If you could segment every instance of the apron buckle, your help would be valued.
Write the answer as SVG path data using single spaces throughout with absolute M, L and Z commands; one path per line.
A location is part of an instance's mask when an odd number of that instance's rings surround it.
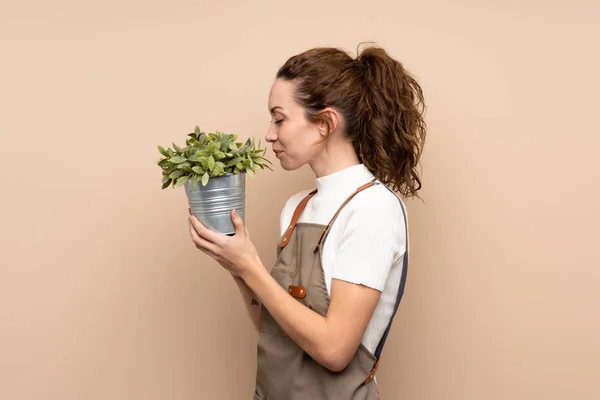
M 364 383 L 367 384 L 371 382 L 374 378 L 379 364 L 379 359 L 378 359 L 375 364 L 373 368 L 366 378 Z

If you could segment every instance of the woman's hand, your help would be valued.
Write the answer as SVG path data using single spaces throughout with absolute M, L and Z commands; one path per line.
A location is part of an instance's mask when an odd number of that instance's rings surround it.
M 258 253 L 240 216 L 234 210 L 231 214 L 232 221 L 236 230 L 235 236 L 229 236 L 212 231 L 205 227 L 195 216 L 191 215 L 189 219 L 189 226 L 192 239 L 197 248 L 210 256 L 231 273 L 234 277 L 238 277 L 242 278 L 254 269 L 262 265 Z

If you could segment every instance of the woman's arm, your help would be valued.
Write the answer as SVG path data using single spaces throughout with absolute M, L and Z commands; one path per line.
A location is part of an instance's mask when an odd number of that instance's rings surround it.
M 236 235 L 231 237 L 211 231 L 201 224 L 197 218 L 190 216 L 190 234 L 197 247 L 215 259 L 234 276 L 243 280 L 251 292 L 255 294 L 258 302 L 263 304 L 286 333 L 315 360 L 325 367 L 335 372 L 343 370 L 355 354 L 380 297 L 380 291 L 368 287 L 336 279 L 332 279 L 331 298 L 327 315 L 323 317 L 295 299 L 273 278 L 264 266 L 243 224 L 242 218 L 233 211 L 232 219 L 236 228 Z
M 331 299 L 328 311 L 325 317 L 311 310 L 294 298 L 274 280 L 262 264 L 248 269 L 248 273 L 243 276 L 243 280 L 290 338 L 319 363 L 333 372 L 339 372 L 345 368 L 356 352 L 379 299 L 380 291 L 368 287 L 334 279 L 332 282 Z
M 246 284 L 243 279 L 233 276 L 233 278 L 239 289 L 253 324 L 256 329 L 260 334 L 261 326 L 261 304 L 250 288 Z

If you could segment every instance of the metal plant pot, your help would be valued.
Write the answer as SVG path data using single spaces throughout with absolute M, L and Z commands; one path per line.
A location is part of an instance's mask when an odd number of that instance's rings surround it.
M 195 216 L 207 227 L 213 231 L 229 235 L 235 235 L 235 228 L 231 219 L 231 211 L 235 209 L 237 214 L 245 221 L 245 173 L 238 174 L 227 174 L 222 176 L 210 178 L 207 185 L 203 187 L 200 182 L 196 182 L 194 191 L 192 185 L 189 181 L 185 184 L 185 188 L 191 213 Z

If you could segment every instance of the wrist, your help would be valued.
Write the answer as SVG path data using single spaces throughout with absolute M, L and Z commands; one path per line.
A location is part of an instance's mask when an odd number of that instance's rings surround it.
M 255 279 L 259 277 L 263 273 L 267 272 L 265 267 L 260 259 L 258 259 L 253 262 L 246 268 L 244 270 L 239 276 L 240 279 L 247 284 L 248 280 Z

